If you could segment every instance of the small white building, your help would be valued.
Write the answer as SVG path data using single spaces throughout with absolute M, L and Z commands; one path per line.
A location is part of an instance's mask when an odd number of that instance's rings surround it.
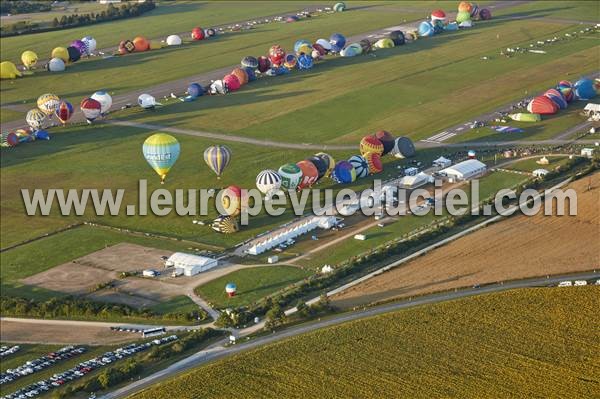
M 182 269 L 185 276 L 192 276 L 211 269 L 218 265 L 218 261 L 212 258 L 203 256 L 189 254 L 180 252 L 176 252 L 170 256 L 166 262 L 166 264 L 174 267 L 177 269 Z
M 277 263 L 279 259 L 277 255 L 272 255 L 274 256 L 269 256 L 267 259 L 267 263 L 272 264 L 273 264 Z
M 399 182 L 399 187 L 407 189 L 414 189 L 429 183 L 433 180 L 432 176 L 422 172 L 418 173 L 418 174 L 410 176 L 404 176 Z
M 581 156 L 587 157 L 589 158 L 593 158 L 594 148 L 583 148 L 581 151 Z
M 482 162 L 476 159 L 468 159 L 468 160 L 461 162 L 447 168 L 440 170 L 440 175 L 447 176 L 450 181 L 461 181 L 473 178 L 481 175 L 485 173 L 487 169 L 486 165 Z
M 435 167 L 444 168 L 449 167 L 452 163 L 452 161 L 442 156 L 437 159 L 433 161 L 432 165 Z
M 355 236 L 354 234 L 354 239 L 363 241 L 367 238 L 365 234 L 356 234 Z
M 549 171 L 545 169 L 541 168 L 539 169 L 537 169 L 532 172 L 533 176 L 539 178 L 543 177 L 549 173 Z

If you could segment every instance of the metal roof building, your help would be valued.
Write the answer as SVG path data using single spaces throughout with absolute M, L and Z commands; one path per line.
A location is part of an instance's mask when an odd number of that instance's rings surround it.
M 482 174 L 487 170 L 487 166 L 479 160 L 473 159 L 468 159 L 468 160 L 461 162 L 447 168 L 443 169 L 438 173 L 445 175 L 449 178 L 455 180 L 464 180 L 469 179 Z
M 218 265 L 218 261 L 212 258 L 203 256 L 189 254 L 180 252 L 176 252 L 169 257 L 166 262 L 166 265 L 172 266 L 178 269 L 183 269 L 184 276 L 191 276 L 206 271 L 215 267 Z

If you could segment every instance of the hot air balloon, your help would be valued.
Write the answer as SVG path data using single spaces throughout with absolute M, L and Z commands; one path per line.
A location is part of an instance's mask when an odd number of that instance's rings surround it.
M 48 116 L 53 115 L 59 105 L 60 101 L 59 97 L 57 95 L 48 93 L 49 94 L 44 94 L 38 97 L 37 104 L 38 108 Z
M 165 47 L 164 43 L 158 40 L 150 40 L 149 43 L 149 49 L 152 50 L 156 50 L 161 49 Z
M 85 44 L 86 48 L 86 53 L 88 56 L 90 55 L 96 50 L 97 44 L 96 40 L 92 37 L 91 36 L 87 36 L 81 39 L 84 44 Z
M 336 12 L 342 12 L 346 10 L 346 6 L 345 3 L 341 2 L 339 2 L 334 5 L 333 10 Z
M 369 152 L 363 155 L 365 159 L 368 164 L 369 172 L 371 174 L 375 174 L 379 173 L 383 171 L 383 166 L 380 155 L 376 153 Z
M 61 72 L 65 70 L 65 62 L 60 58 L 53 58 L 48 62 L 47 67 L 47 69 L 51 72 Z
M 227 74 L 223 79 L 223 81 L 227 87 L 228 91 L 234 91 L 238 90 L 241 86 L 241 83 L 237 76 L 232 74 Z
M 149 50 L 150 45 L 148 40 L 144 37 L 143 36 L 139 36 L 134 38 L 133 42 L 135 50 L 133 51 L 139 52 L 143 52 Z
M 62 60 L 65 64 L 69 61 L 69 53 L 67 49 L 63 47 L 57 47 L 52 50 L 51 54 L 51 58 L 58 58 Z
M 164 184 L 167 175 L 172 167 L 178 159 L 180 152 L 180 144 L 173 136 L 163 133 L 156 133 L 146 139 L 143 145 L 143 154 L 145 159 L 160 177 L 161 179 L 161 184 Z
M 488 9 L 481 9 L 479 13 L 479 18 L 482 20 L 488 20 L 492 18 L 492 14 L 490 10 Z
M 388 34 L 388 36 L 393 42 L 395 46 L 404 45 L 406 40 L 403 32 L 399 30 L 394 30 Z
M 68 62 L 74 63 L 78 61 L 81 57 L 81 55 L 80 51 L 76 48 L 72 46 L 67 47 L 67 49 L 69 57 Z
M 571 102 L 572 101 L 574 96 L 573 85 L 570 81 L 569 81 L 564 80 L 559 82 L 556 88 L 557 90 L 561 92 L 567 101 L 567 102 Z
M 64 125 L 70 119 L 74 111 L 73 106 L 68 101 L 62 100 L 59 104 L 55 112 L 55 114 L 60 122 Z
M 460 24 L 464 22 L 471 21 L 471 19 L 470 12 L 466 11 L 459 11 L 456 16 L 456 22 Z
M 394 146 L 390 153 L 397 158 L 409 158 L 414 156 L 416 152 L 413 142 L 409 138 L 405 137 L 400 137 L 395 140 Z
M 445 26 L 444 22 L 439 20 L 434 20 L 436 21 L 432 21 L 433 28 L 434 30 L 434 34 L 438 34 L 443 32 L 445 27 Z
M 81 110 L 89 124 L 90 123 L 101 115 L 101 105 L 98 101 L 91 98 L 86 98 L 81 102 L 80 107 Z
M 295 190 L 301 182 L 302 176 L 302 170 L 297 165 L 292 163 L 289 163 L 284 165 L 279 168 L 278 173 L 281 177 L 281 188 L 288 190 Z
M 204 39 L 205 35 L 204 31 L 203 29 L 199 27 L 196 27 L 192 29 L 191 34 L 192 39 L 198 41 L 196 40 L 200 40 Z
M 223 80 L 217 80 L 213 82 L 212 82 L 210 86 L 209 87 L 209 93 L 212 94 L 227 94 L 228 90 L 227 86 Z
M 19 143 L 25 143 L 32 142 L 36 140 L 36 136 L 30 131 L 28 131 L 24 129 L 18 129 L 14 132 L 16 135 Z
M 469 2 L 463 1 L 459 3 L 458 7 L 458 11 L 461 12 L 466 12 L 470 13 L 472 10 L 472 4 Z
M 476 152 L 473 150 L 469 150 L 467 154 L 467 157 L 470 159 L 475 159 L 476 157 Z
M 310 41 L 303 39 L 299 40 L 297 40 L 294 45 L 294 52 L 298 54 L 301 52 L 301 48 L 305 46 L 307 46 L 310 50 L 312 47 Z
M 258 189 L 260 191 L 268 197 L 280 189 L 282 181 L 281 177 L 276 171 L 269 169 L 261 171 L 256 178 L 256 186 Z
M 254 69 L 258 68 L 259 64 L 257 58 L 256 58 L 252 56 L 245 56 L 241 61 L 241 65 L 242 67 L 246 67 Z
M 45 126 L 46 120 L 46 114 L 38 109 L 31 109 L 26 116 L 26 122 L 30 127 L 32 131 L 41 129 Z
M 375 133 L 375 138 L 377 138 L 383 145 L 384 149 L 382 155 L 385 155 L 392 151 L 394 147 L 395 141 L 394 137 L 388 132 L 384 130 L 379 131 Z
M 326 53 L 332 51 L 332 44 L 326 39 L 321 38 L 316 41 L 314 45 L 313 43 L 313 48 L 317 48 L 317 45 L 324 49 Z
M 470 15 L 472 19 L 476 19 L 479 15 L 480 10 L 478 5 L 473 3 L 471 6 Z
M 346 43 L 346 39 L 345 36 L 339 33 L 335 33 L 330 36 L 329 42 L 331 46 L 331 51 L 336 52 L 340 52 L 344 47 Z
M 561 92 L 556 89 L 548 89 L 543 95 L 549 98 L 561 109 L 566 109 L 568 105 L 568 104 Z
M 395 46 L 393 41 L 391 39 L 387 38 L 382 38 L 384 39 L 380 39 L 374 43 L 373 47 L 377 49 L 392 48 Z
M 336 163 L 333 157 L 330 155 L 326 153 L 321 152 L 314 155 L 318 157 L 324 161 L 326 165 L 327 169 L 325 173 L 325 176 L 329 177 L 331 174 L 334 168 Z
M 200 84 L 196 83 L 192 83 L 188 86 L 187 90 L 187 94 L 193 98 L 196 98 L 203 95 L 204 93 L 204 89 Z
M 239 186 L 231 185 L 223 190 L 223 194 L 221 196 L 221 204 L 227 216 L 236 216 L 241 213 L 242 205 L 242 190 Z
M 543 115 L 555 114 L 559 108 L 552 100 L 547 97 L 543 96 L 536 97 L 528 104 L 527 109 L 529 112 L 538 114 Z
M 245 71 L 245 70 L 239 67 L 237 68 L 235 68 L 231 73 L 231 74 L 236 76 L 238 79 L 240 83 L 240 86 L 245 85 L 248 81 L 248 76 Z
M 353 57 L 359 54 L 359 51 L 357 51 L 356 47 L 354 47 L 348 46 L 340 51 L 340 56 L 345 57 Z M 362 48 L 360 48 L 360 51 L 362 51 Z
M 349 158 L 348 161 L 354 168 L 356 172 L 356 177 L 359 178 L 363 178 L 368 176 L 369 174 L 369 166 L 365 158 L 359 155 L 356 155 Z
M 101 114 L 105 116 L 108 112 L 112 105 L 112 97 L 105 91 L 97 91 L 90 97 L 93 99 L 97 101 L 101 104 Z
M 332 172 L 331 177 L 337 182 L 343 184 L 347 184 L 356 181 L 356 172 L 353 166 L 347 161 L 340 161 L 336 163 L 336 164 Z
M 205 36 L 208 37 L 212 37 L 216 35 L 216 31 L 212 28 L 209 28 L 205 30 Z
M 295 68 L 297 64 L 297 57 L 293 54 L 287 54 L 284 58 L 284 66 L 288 69 L 290 70 Z
M 368 152 L 372 152 L 376 153 L 380 155 L 384 152 L 384 145 L 380 140 L 373 136 L 365 136 L 361 141 L 359 146 L 360 152 L 363 155 Z
M 3 147 L 14 147 L 18 145 L 19 143 L 17 135 L 13 132 L 7 132 L 1 134 L 1 140 L 0 145 Z
M 205 162 L 212 171 L 216 173 L 218 180 L 222 174 L 230 162 L 232 154 L 230 149 L 223 145 L 215 145 L 207 148 L 204 152 L 204 158 Z
M 517 113 L 513 114 L 509 114 L 509 118 L 516 121 L 527 122 L 537 122 L 541 121 L 541 117 L 539 114 L 525 113 Z
M 311 161 L 307 160 L 303 160 L 296 164 L 302 172 L 302 178 L 297 188 L 300 190 L 305 188 L 309 188 L 317 181 L 319 177 L 319 173 L 316 167 Z
M 22 73 L 18 70 L 15 64 L 9 61 L 5 61 L 1 63 L 0 64 L 0 78 L 3 79 L 14 79 L 17 77 L 21 77 Z
M 372 50 L 372 46 L 370 41 L 368 40 L 370 39 L 363 39 L 358 43 L 360 44 L 362 49 L 362 53 L 367 53 L 371 51 Z M 404 36 L 401 37 L 404 39 Z
M 227 234 L 231 234 L 239 231 L 240 227 L 235 217 L 221 215 L 215 219 L 211 225 L 212 229 L 220 233 Z
M 297 16 L 293 15 L 292 16 L 288 16 L 286 19 L 287 24 L 288 23 L 296 22 L 300 19 Z
M 245 67 L 242 69 L 244 69 L 248 77 L 248 81 L 250 82 L 256 80 L 256 76 L 255 69 L 250 67 Z
M 574 85 L 575 96 L 580 100 L 588 100 L 593 98 L 597 96 L 596 90 L 594 86 L 594 82 L 590 79 L 586 78 L 581 78 L 583 79 L 578 80 Z
M 86 55 L 87 53 L 87 48 L 85 43 L 81 40 L 74 40 L 71 44 L 70 46 L 75 48 L 79 51 L 80 55 Z
M 121 41 L 118 47 L 118 50 L 120 54 L 124 54 L 133 52 L 135 50 L 135 46 L 133 42 L 130 40 L 124 40 L 122 41 Z
M 138 98 L 138 104 L 144 109 L 153 109 L 158 105 L 163 105 L 155 101 L 157 100 L 150 94 L 143 93 L 145 94 L 141 94 Z
M 21 60 L 26 69 L 30 69 L 35 66 L 38 60 L 38 57 L 36 53 L 30 50 L 28 50 L 23 52 L 21 56 Z
M 422 22 L 421 22 L 418 28 L 418 32 L 419 36 L 426 37 L 433 36 L 435 32 L 434 30 L 434 26 L 428 21 L 424 21 Z
M 446 15 L 444 11 L 439 9 L 438 10 L 434 10 L 431 14 L 431 20 L 433 21 L 438 20 L 445 21 L 446 19 Z
M 316 155 L 313 156 L 307 159 L 309 161 L 314 165 L 318 172 L 318 175 L 317 180 L 319 180 L 324 176 L 326 175 L 328 168 L 328 159 L 327 161 L 324 159 Z
M 226 294 L 227 292 L 228 297 L 232 297 L 236 295 L 237 290 L 237 286 L 233 283 L 228 283 L 225 288 Z
M 271 65 L 270 59 L 264 56 L 260 56 L 258 59 L 258 70 L 262 73 L 264 73 L 270 69 Z
M 285 51 L 278 45 L 273 45 L 269 50 L 269 59 L 272 65 L 277 66 L 281 65 L 284 59 L 285 55 Z
M 174 46 L 181 45 L 182 43 L 182 38 L 177 35 L 171 35 L 166 38 L 166 42 L 168 46 Z
M 50 136 L 47 130 L 39 130 L 35 132 L 34 133 L 35 140 L 50 140 Z

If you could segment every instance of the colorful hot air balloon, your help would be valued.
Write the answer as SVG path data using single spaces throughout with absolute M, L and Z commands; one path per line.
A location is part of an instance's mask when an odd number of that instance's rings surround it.
M 139 36 L 134 38 L 133 42 L 134 46 L 134 51 L 137 52 L 143 52 L 149 50 L 150 46 L 149 42 L 146 38 L 142 36 Z
M 250 67 L 245 67 L 243 68 L 246 73 L 248 77 L 248 81 L 250 82 L 256 80 L 256 76 L 255 69 Z
M 97 44 L 96 40 L 92 37 L 91 36 L 87 36 L 81 39 L 81 41 L 85 44 L 86 48 L 86 53 L 88 56 L 92 54 L 96 50 Z
M 270 69 L 271 67 L 271 63 L 270 59 L 265 56 L 260 56 L 257 61 L 258 61 L 258 68 L 259 72 L 264 73 Z
M 289 163 L 284 165 L 279 168 L 278 173 L 281 177 L 281 188 L 288 190 L 295 190 L 301 182 L 302 178 L 302 171 L 298 165 L 291 163 Z
M 198 41 L 196 40 L 201 40 L 205 38 L 205 34 L 203 29 L 199 27 L 196 27 L 192 29 L 191 34 L 192 39 Z
M 200 84 L 196 83 L 192 83 L 188 86 L 187 93 L 187 94 L 193 98 L 196 98 L 203 95 L 204 93 L 204 89 Z
M 284 65 L 287 69 L 291 69 L 290 70 L 295 68 L 297 64 L 297 57 L 293 54 L 287 54 L 284 59 Z
M 227 216 L 236 216 L 241 213 L 242 205 L 242 190 L 239 186 L 231 185 L 223 190 L 223 194 L 221 196 L 221 204 Z
M 133 52 L 135 50 L 135 46 L 133 42 L 130 40 L 124 40 L 119 43 L 118 49 L 120 54 L 125 54 Z
M 280 189 L 282 181 L 281 177 L 276 171 L 269 169 L 261 171 L 256 178 L 256 188 L 264 194 L 268 196 L 272 195 L 275 192 Z
M 556 89 L 548 89 L 543 95 L 549 98 L 561 109 L 566 109 L 568 105 L 568 104 L 562 93 Z
M 237 291 L 237 286 L 233 283 L 228 283 L 225 288 L 225 290 L 228 296 L 231 297 L 235 296 Z
M 530 113 L 533 113 L 542 115 L 546 115 L 555 114 L 559 108 L 552 100 L 545 96 L 536 97 L 528 104 L 527 109 Z
M 240 227 L 235 217 L 221 215 L 214 220 L 211 226 L 214 231 L 225 234 L 231 234 L 239 231 Z
M 466 12 L 470 13 L 472 10 L 472 4 L 469 2 L 463 1 L 459 3 L 458 7 L 458 11 L 461 12 Z
M 328 170 L 328 159 L 327 161 L 324 159 L 316 155 L 313 156 L 307 159 L 309 161 L 314 165 L 318 172 L 318 176 L 317 180 L 319 180 L 326 175 L 326 174 Z
M 55 112 L 55 114 L 60 122 L 64 124 L 70 119 L 74 111 L 73 106 L 68 101 L 62 100 L 59 104 Z
M 363 178 L 368 176 L 369 174 L 369 166 L 365 158 L 359 155 L 356 155 L 349 158 L 348 161 L 354 168 L 356 172 L 356 177 L 359 178 Z
M 571 102 L 572 101 L 574 97 L 573 85 L 570 81 L 562 80 L 564 81 L 560 81 L 556 87 L 557 90 L 561 92 L 567 101 L 567 102 Z
M 373 48 L 377 49 L 392 48 L 395 46 L 393 41 L 391 39 L 387 38 L 382 38 L 384 39 L 380 39 L 374 43 Z
M 38 108 L 48 116 L 53 115 L 59 105 L 60 101 L 59 97 L 57 95 L 48 93 L 49 94 L 44 94 L 38 97 L 37 104 Z
M 294 52 L 298 54 L 301 52 L 302 47 L 308 47 L 310 50 L 312 48 L 310 41 L 303 39 L 299 39 L 301 40 L 297 40 L 294 45 Z
M 0 145 L 3 147 L 14 147 L 18 145 L 19 143 L 18 137 L 17 137 L 16 133 L 12 132 L 1 133 Z
M 478 5 L 473 3 L 471 8 L 470 13 L 472 19 L 476 19 L 479 15 L 480 10 Z
M 405 137 L 400 137 L 395 140 L 393 149 L 390 152 L 394 157 L 399 158 L 409 158 L 414 156 L 416 152 L 414 144 L 409 138 Z
M 313 48 L 320 48 L 324 49 L 325 53 L 332 51 L 332 44 L 326 39 L 320 38 L 313 44 Z
M 86 98 L 80 103 L 80 108 L 89 124 L 101 115 L 101 104 L 97 100 L 90 98 Z
M 380 140 L 373 136 L 366 136 L 361 140 L 359 148 L 360 152 L 364 157 L 364 153 L 371 152 L 376 153 L 380 155 L 384 152 L 384 145 Z
M 222 174 L 230 162 L 232 154 L 229 148 L 223 145 L 215 145 L 207 148 L 204 152 L 204 161 L 212 171 L 216 173 L 218 180 Z
M 435 33 L 433 24 L 428 21 L 424 21 L 419 24 L 418 31 L 419 36 L 426 37 L 433 36 L 434 32 Z
M 471 19 L 470 12 L 466 11 L 459 11 L 456 16 L 456 22 L 460 24 L 464 22 L 471 21 Z
M 365 159 L 368 164 L 369 172 L 371 174 L 375 174 L 379 173 L 384 170 L 383 169 L 383 164 L 382 164 L 380 155 L 376 153 L 372 153 L 370 152 L 363 155 Z
M 241 61 L 241 66 L 245 68 L 247 67 L 250 68 L 254 69 L 258 68 L 259 64 L 258 59 L 252 56 L 245 56 Z
M 282 63 L 286 54 L 282 47 L 278 45 L 273 45 L 269 50 L 269 59 L 272 65 L 276 66 L 280 66 Z
M 110 109 L 112 105 L 112 97 L 105 91 L 97 91 L 90 97 L 93 99 L 97 101 L 101 104 L 101 114 L 103 115 L 107 114 Z
M 172 167 L 178 159 L 180 152 L 180 144 L 173 136 L 163 133 L 157 133 L 147 138 L 143 145 L 143 154 L 145 159 L 160 177 L 161 179 L 161 184 L 164 184 L 167 175 Z
M 347 184 L 356 181 L 356 172 L 352 164 L 347 161 L 340 161 L 336 163 L 331 175 L 334 180 L 339 183 L 343 184 Z
M 86 55 L 87 53 L 87 47 L 85 43 L 81 40 L 75 40 L 71 43 L 71 47 L 73 47 L 77 49 L 79 51 L 80 55 Z
M 52 50 L 51 54 L 51 58 L 58 58 L 62 60 L 66 64 L 69 60 L 69 53 L 67 49 L 63 47 L 57 47 Z
M 580 100 L 588 100 L 596 97 L 597 93 L 592 79 L 584 78 L 578 80 L 574 85 L 575 96 Z
M 333 157 L 330 155 L 326 153 L 321 152 L 314 155 L 318 157 L 324 161 L 326 165 L 327 169 L 324 175 L 328 177 L 332 175 L 331 174 L 334 168 L 336 163 Z
M 297 188 L 300 190 L 305 188 L 309 188 L 319 179 L 319 174 L 318 170 L 312 162 L 308 160 L 303 160 L 296 164 L 302 172 L 302 178 Z
M 223 81 L 227 87 L 228 91 L 234 91 L 238 90 L 241 86 L 241 83 L 237 76 L 232 74 L 227 74 L 223 79 Z
M 438 20 L 445 21 L 446 19 L 446 15 L 444 11 L 440 9 L 436 10 L 434 10 L 431 14 L 431 20 L 433 21 Z
M 21 56 L 21 60 L 26 69 L 30 69 L 35 66 L 38 60 L 38 57 L 36 53 L 30 50 L 28 50 L 23 52 Z
M 231 73 L 231 74 L 236 76 L 237 77 L 239 81 L 241 86 L 245 85 L 248 81 L 248 76 L 244 69 L 243 69 L 239 67 L 237 68 L 235 68 Z
M 38 109 L 31 109 L 26 116 L 26 122 L 30 127 L 32 131 L 41 129 L 45 126 L 47 115 Z
M 377 138 L 383 145 L 384 149 L 382 155 L 385 155 L 389 153 L 393 149 L 395 141 L 394 137 L 388 132 L 384 130 L 379 131 L 375 133 L 375 138 Z
M 339 33 L 335 33 L 330 36 L 329 42 L 331 46 L 331 51 L 336 52 L 340 52 L 344 47 L 346 43 L 346 39 L 345 36 Z

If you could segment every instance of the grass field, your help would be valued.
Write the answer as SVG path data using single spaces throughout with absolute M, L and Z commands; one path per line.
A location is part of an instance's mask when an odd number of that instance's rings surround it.
M 258 300 L 304 278 L 312 274 L 307 271 L 296 267 L 286 266 L 267 266 L 239 270 L 211 281 L 196 288 L 195 292 L 210 303 L 217 308 L 236 307 L 248 305 Z M 231 298 L 227 297 L 225 290 L 225 285 L 230 282 L 237 284 L 237 295 Z
M 394 391 L 394 396 L 422 398 L 441 397 L 525 397 L 529 396 L 558 397 L 567 392 L 574 397 L 589 397 L 595 394 L 597 377 L 594 362 L 600 355 L 600 333 L 595 326 L 595 310 L 600 304 L 599 287 L 583 287 L 574 289 L 524 289 L 423 306 L 316 331 L 213 363 L 151 388 L 132 397 L 139 399 L 181 398 L 238 396 L 267 397 L 385 397 Z
M 531 172 L 536 169 L 540 169 L 541 168 L 549 170 L 553 170 L 558 167 L 565 164 L 568 160 L 568 157 L 564 156 L 547 156 L 549 163 L 548 165 L 541 165 L 537 163 L 541 157 L 537 157 L 528 159 L 521 160 L 507 166 L 507 169 L 522 171 L 527 172 Z
M 24 113 L 4 108 L 0 108 L 0 123 L 4 123 L 26 117 Z

